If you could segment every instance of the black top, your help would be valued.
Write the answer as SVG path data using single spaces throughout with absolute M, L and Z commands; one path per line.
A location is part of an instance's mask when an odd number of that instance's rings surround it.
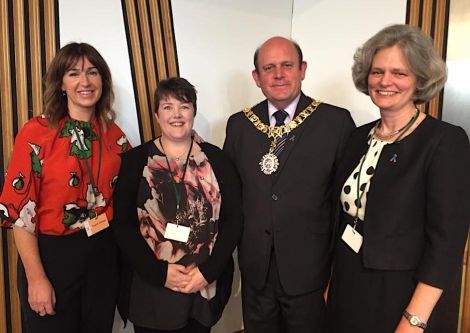
M 470 150 L 468 137 L 463 129 L 427 116 L 413 132 L 402 140 L 385 146 L 382 151 L 367 196 L 367 204 L 364 221 L 362 255 L 364 267 L 381 270 L 415 270 L 415 279 L 445 290 L 455 273 L 460 267 L 470 220 L 470 207 L 467 202 L 470 197 Z M 342 186 L 368 147 L 367 138 L 376 121 L 361 127 L 354 131 L 349 140 L 335 178 L 335 191 L 334 196 L 338 201 L 336 218 L 338 218 L 340 209 L 339 199 Z M 337 237 L 341 237 L 338 230 Z

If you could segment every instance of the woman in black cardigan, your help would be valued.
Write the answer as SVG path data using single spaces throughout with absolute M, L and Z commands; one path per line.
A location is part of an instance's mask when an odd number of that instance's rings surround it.
M 118 308 L 124 320 L 128 319 L 134 324 L 135 332 L 209 332 L 211 327 L 217 322 L 230 295 L 233 273 L 232 253 L 239 239 L 242 228 L 240 186 L 236 170 L 220 149 L 208 143 L 196 143 L 191 136 L 196 107 L 196 92 L 193 86 L 183 78 L 170 78 L 159 83 L 155 95 L 156 110 L 155 115 L 162 132 L 161 136 L 138 147 L 123 155 L 121 168 L 115 192 L 115 220 L 113 226 L 118 244 L 122 251 L 122 284 Z
M 446 291 L 459 286 L 462 259 L 470 218 L 470 154 L 468 138 L 463 129 L 432 118 L 416 109 L 416 105 L 427 102 L 440 91 L 446 81 L 446 66 L 436 54 L 431 41 L 421 30 L 405 25 L 394 25 L 381 30 L 358 49 L 354 57 L 353 78 L 357 88 L 369 96 L 380 111 L 380 119 L 357 129 L 352 135 L 345 150 L 345 156 L 338 168 L 336 191 L 339 201 L 336 250 L 328 300 L 329 311 L 333 332 L 364 333 L 375 332 L 386 333 L 423 332 L 452 332 L 458 313 L 458 299 L 450 300 L 451 308 L 443 309 L 436 305 L 447 297 Z M 442 327 L 436 324 L 436 316 L 441 316 L 447 309 L 447 316 Z

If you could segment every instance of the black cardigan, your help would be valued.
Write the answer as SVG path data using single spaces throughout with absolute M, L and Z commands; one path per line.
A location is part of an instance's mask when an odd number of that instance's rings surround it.
M 134 271 L 148 283 L 156 287 L 163 287 L 166 281 L 168 263 L 157 259 L 152 251 L 140 233 L 137 214 L 137 194 L 143 169 L 147 163 L 149 146 L 154 144 L 153 139 L 123 154 L 121 167 L 114 195 L 114 219 L 112 225 L 117 243 L 122 252 L 121 263 L 121 285 L 118 308 L 122 318 L 126 321 L 129 309 L 130 288 Z M 230 161 L 218 147 L 208 143 L 201 143 L 200 146 L 210 162 L 219 185 L 222 201 L 219 218 L 219 226 L 217 239 L 209 259 L 198 266 L 200 271 L 209 284 L 222 276 L 233 275 L 223 271 L 229 270 L 233 271 L 233 263 L 232 254 L 239 240 L 242 230 L 241 190 L 238 174 Z
M 470 219 L 470 151 L 468 138 L 463 129 L 427 116 L 414 132 L 399 142 L 384 146 L 367 194 L 367 202 L 364 222 L 363 261 L 365 267 L 382 270 L 415 270 L 416 280 L 443 289 L 449 286 L 451 280 L 461 265 Z M 344 156 L 339 166 L 335 184 L 335 198 L 339 199 L 342 186 L 367 149 L 367 137 L 375 122 L 359 127 L 352 135 L 346 147 Z

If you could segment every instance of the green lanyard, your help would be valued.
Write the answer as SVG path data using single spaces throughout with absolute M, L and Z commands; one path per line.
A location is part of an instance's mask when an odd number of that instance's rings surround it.
M 96 196 L 99 192 L 98 186 L 96 185 L 91 168 L 90 164 L 88 162 L 88 157 L 86 160 L 85 158 L 85 163 L 90 180 L 95 196 L 95 204 L 96 202 Z M 100 171 L 101 165 L 102 152 L 101 131 L 99 128 L 98 135 L 99 150 L 98 157 L 98 162 L 97 179 L 97 183 L 99 180 Z M 77 140 L 82 150 L 85 150 L 85 144 L 81 140 L 76 126 L 75 125 L 74 130 L 74 131 L 77 137 Z
M 419 115 L 419 111 L 420 110 L 416 109 L 415 113 L 408 123 L 403 129 L 400 134 L 393 142 L 393 143 L 398 142 L 415 122 L 417 119 Z
M 161 135 L 159 138 L 159 142 L 162 148 L 167 165 L 170 176 L 175 194 L 176 200 L 176 220 L 178 225 L 180 221 L 180 218 L 177 218 L 181 215 L 179 213 L 182 193 L 184 189 L 184 181 L 185 175 L 187 168 L 189 159 L 193 144 L 193 140 L 191 137 L 191 142 L 189 150 L 187 155 L 186 160 L 183 166 L 181 181 L 177 184 L 174 179 L 171 169 L 169 161 L 164 149 L 161 139 Z M 181 185 L 179 190 L 177 185 Z
M 368 145 L 368 149 L 363 156 L 358 172 L 357 184 L 356 189 L 356 211 L 354 219 L 354 223 L 353 228 L 356 229 L 357 223 L 359 219 L 358 216 L 359 209 L 361 205 L 361 201 L 366 189 L 365 187 L 360 194 L 360 179 L 364 162 L 365 162 L 366 158 L 371 146 L 373 136 L 378 125 L 379 125 L 380 121 L 375 125 L 374 132 L 371 136 Z M 411 127 L 417 119 L 419 115 L 419 111 L 420 110 L 416 109 L 415 113 L 403 129 L 399 131 L 400 135 L 392 142 L 394 143 L 398 142 L 403 136 Z
M 371 145 L 373 135 L 372 134 L 368 144 L 369 145 L 368 149 L 365 154 L 364 154 L 360 164 L 358 172 L 356 197 L 357 202 L 356 203 L 356 213 L 355 213 L 353 229 L 356 230 L 357 223 L 359 219 L 358 216 L 359 209 L 361 205 L 361 201 L 363 196 L 365 192 L 365 187 L 361 194 L 360 193 L 360 178 L 362 171 L 362 169 Z

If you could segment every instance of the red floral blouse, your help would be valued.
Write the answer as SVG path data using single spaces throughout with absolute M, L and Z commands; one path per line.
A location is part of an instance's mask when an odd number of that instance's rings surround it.
M 67 235 L 83 228 L 83 221 L 105 212 L 109 221 L 113 219 L 112 196 L 120 165 L 120 153 L 128 150 L 130 146 L 122 130 L 115 124 L 110 125 L 105 132 L 96 119 L 91 122 L 83 122 L 67 118 L 60 121 L 57 129 L 49 128 L 47 119 L 43 117 L 36 117 L 27 122 L 16 137 L 13 151 L 0 198 L 0 210 L 3 226 L 17 225 L 32 233 L 55 235 Z M 90 172 L 93 176 L 91 182 Z

